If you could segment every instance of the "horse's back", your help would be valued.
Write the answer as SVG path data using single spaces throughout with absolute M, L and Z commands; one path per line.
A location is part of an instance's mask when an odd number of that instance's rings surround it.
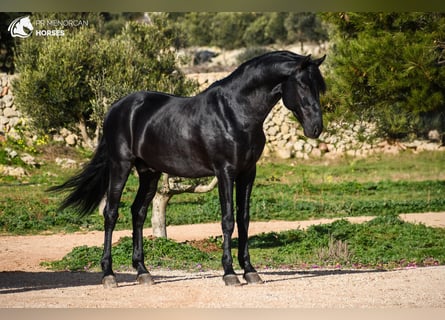
M 148 167 L 161 171 L 176 174 L 182 173 L 182 176 L 188 176 L 193 171 L 200 171 L 200 175 L 211 175 L 208 168 L 197 168 L 202 166 L 197 156 L 198 150 L 203 146 L 199 144 L 199 117 L 196 113 L 196 103 L 188 103 L 192 98 L 180 97 L 158 92 L 146 91 L 140 91 L 131 94 L 119 100 L 110 108 L 104 123 L 104 135 L 109 145 L 116 157 L 130 159 L 141 158 Z M 173 172 L 173 167 L 177 168 L 177 172 Z M 180 161 L 184 165 L 179 165 Z
M 218 86 L 214 86 L 193 97 L 179 97 L 158 92 L 142 91 L 133 93 L 123 98 L 114 104 L 107 115 L 104 126 L 104 135 L 117 157 L 133 160 L 137 158 L 143 160 L 148 167 L 155 170 L 185 177 L 197 177 L 213 175 L 216 168 L 228 163 L 241 170 L 246 166 L 251 166 L 259 157 L 264 146 L 264 136 L 261 125 L 252 132 L 246 128 L 244 119 L 238 117 L 231 94 L 223 90 Z

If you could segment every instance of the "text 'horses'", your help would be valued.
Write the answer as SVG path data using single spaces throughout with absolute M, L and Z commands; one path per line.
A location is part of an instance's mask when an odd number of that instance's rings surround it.
M 223 246 L 222 264 L 224 271 L 223 279 L 228 286 L 240 284 L 232 266 L 231 239 L 234 228 L 236 207 L 236 221 L 239 235 L 238 260 L 247 283 L 262 283 L 261 279 L 251 263 L 248 248 L 249 202 L 256 173 L 256 164 L 265 146 L 265 136 L 263 132 L 263 121 L 281 97 L 285 106 L 291 110 L 303 127 L 305 135 L 311 138 L 317 138 L 323 130 L 322 115 L 318 94 L 326 89 L 319 68 L 325 57 L 315 60 L 286 51 L 277 51 L 262 55 L 242 64 L 229 76 L 214 83 L 204 91 L 194 97 L 179 97 L 163 93 L 146 91 L 133 93 L 116 102 L 110 109 L 105 118 L 102 138 L 93 158 L 80 173 L 61 185 L 50 189 L 54 191 L 71 190 L 60 208 L 76 207 L 82 215 L 93 213 L 106 193 L 107 200 L 104 212 L 105 239 L 103 256 L 101 262 L 104 286 L 112 287 L 117 285 L 113 271 L 111 254 L 112 234 L 117 218 L 121 195 L 131 169 L 135 167 L 139 176 L 139 188 L 131 209 L 133 224 L 133 265 L 137 272 L 138 282 L 149 284 L 154 283 L 144 263 L 142 230 L 148 207 L 156 192 L 157 184 L 162 172 L 177 176 L 193 178 L 207 176 L 217 176 L 222 218 Z M 236 203 L 234 207 L 234 190 L 236 186 Z

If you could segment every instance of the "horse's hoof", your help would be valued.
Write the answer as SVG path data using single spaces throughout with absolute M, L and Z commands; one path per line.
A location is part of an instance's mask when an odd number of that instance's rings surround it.
M 146 285 L 153 285 L 155 283 L 154 281 L 149 273 L 144 273 L 137 276 L 137 281 L 139 284 Z
M 224 275 L 223 278 L 224 281 L 226 286 L 240 286 L 241 284 L 238 278 L 235 274 L 226 274 L 228 275 Z
M 113 275 L 109 275 L 104 277 L 103 276 L 102 283 L 105 289 L 111 288 L 115 288 L 119 285 L 117 285 L 116 277 Z
M 264 282 L 258 274 L 257 272 L 251 272 L 244 274 L 244 278 L 247 282 L 249 284 L 260 284 L 264 283 Z

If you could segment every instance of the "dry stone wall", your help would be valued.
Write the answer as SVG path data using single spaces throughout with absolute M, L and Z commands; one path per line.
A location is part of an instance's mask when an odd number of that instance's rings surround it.
M 401 144 L 391 144 L 384 140 L 377 137 L 375 124 L 363 122 L 349 123 L 330 123 L 326 126 L 324 131 L 318 139 L 310 139 L 304 136 L 302 128 L 293 117 L 291 112 L 283 106 L 281 101 L 272 110 L 266 119 L 264 125 L 264 130 L 267 141 L 263 156 L 268 157 L 276 156 L 283 159 L 294 158 L 302 159 L 315 158 L 333 158 L 346 155 L 351 156 L 365 156 L 379 152 L 396 153 L 403 149 L 424 150 L 444 150 L 440 142 L 434 139 L 434 133 L 429 141 L 417 141 Z M 17 133 L 14 128 L 27 122 L 15 106 L 13 92 L 11 85 L 12 76 L 0 73 L 0 139 L 17 138 Z M 76 134 L 66 129 L 62 129 L 57 133 L 52 135 L 52 139 L 73 146 L 80 144 L 81 140 Z M 228 73 L 203 73 L 199 74 L 190 74 L 189 77 L 196 80 L 205 88 L 215 81 L 224 77 Z M 30 134 L 31 141 L 37 137 Z
M 14 98 L 12 90 L 11 83 L 12 77 L 5 74 L 0 74 L 0 135 L 4 137 L 8 133 L 16 126 L 21 123 L 21 115 L 14 104 Z
M 331 158 L 346 154 L 353 156 L 365 156 L 376 151 L 377 147 L 381 145 L 382 141 L 376 138 L 376 130 L 375 125 L 366 122 L 348 123 L 330 123 L 325 129 L 318 139 L 312 139 L 305 137 L 302 128 L 288 109 L 286 109 L 280 101 L 265 120 L 264 127 L 267 140 L 265 156 L 274 154 L 282 159 L 294 158 L 306 159 L 310 157 L 320 158 L 321 157 Z
M 5 139 L 8 137 L 17 140 L 22 138 L 18 133 L 16 129 L 22 125 L 22 126 L 30 120 L 23 116 L 21 112 L 17 108 L 14 101 L 12 82 L 15 76 L 4 74 L 0 74 L 0 141 Z M 62 129 L 57 133 L 52 136 L 53 140 L 65 142 L 68 146 L 75 146 L 79 140 L 77 135 L 66 129 Z M 30 132 L 27 132 L 26 140 L 28 144 L 32 144 L 38 137 Z

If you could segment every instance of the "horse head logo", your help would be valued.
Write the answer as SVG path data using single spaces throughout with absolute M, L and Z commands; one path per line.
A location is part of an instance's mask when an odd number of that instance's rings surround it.
M 26 38 L 30 36 L 31 35 L 34 28 L 33 27 L 31 23 L 29 15 L 24 17 L 20 17 L 12 21 L 8 28 L 8 31 L 10 31 L 12 37 Z

